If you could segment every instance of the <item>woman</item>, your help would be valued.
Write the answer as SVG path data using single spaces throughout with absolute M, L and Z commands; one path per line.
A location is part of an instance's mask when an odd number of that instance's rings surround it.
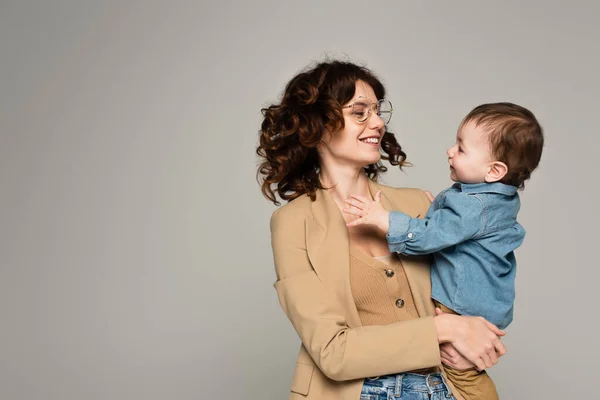
M 341 212 L 350 193 L 372 197 L 381 189 L 383 207 L 402 211 L 414 217 L 425 217 L 430 201 L 425 193 L 415 189 L 396 189 L 376 183 L 377 177 L 387 169 L 380 163 L 382 158 L 400 167 L 405 164 L 406 156 L 392 133 L 384 131 L 392 111 L 382 84 L 369 70 L 351 63 L 334 61 L 319 64 L 293 78 L 286 87 L 281 102 L 265 109 L 257 153 L 263 159 L 258 171 L 262 178 L 262 191 L 267 198 L 277 204 L 276 194 L 289 203 L 275 211 L 271 219 L 272 242 L 277 279 L 275 285 L 282 308 L 292 323 L 302 342 L 291 387 L 291 399 L 387 399 L 433 399 L 462 398 L 443 379 L 442 360 L 455 368 L 491 367 L 506 350 L 497 336 L 505 334 L 483 318 L 441 314 L 435 316 L 431 300 L 428 258 L 391 255 L 385 239 L 366 226 L 345 227 L 355 217 Z

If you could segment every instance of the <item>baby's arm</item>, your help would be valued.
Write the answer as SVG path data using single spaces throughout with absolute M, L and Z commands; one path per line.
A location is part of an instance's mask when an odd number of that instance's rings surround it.
M 429 254 L 460 243 L 473 237 L 483 229 L 484 219 L 482 203 L 476 196 L 453 192 L 446 192 L 444 202 L 437 209 L 429 211 L 425 219 L 412 218 L 404 213 L 396 211 L 387 212 L 382 207 L 377 197 L 375 201 L 359 196 L 354 196 L 346 202 L 353 207 L 343 210 L 349 214 L 358 215 L 358 219 L 346 225 L 350 226 L 365 224 L 376 226 L 386 234 L 390 251 L 399 252 L 410 255 Z M 388 221 L 383 221 L 383 215 L 388 216 Z

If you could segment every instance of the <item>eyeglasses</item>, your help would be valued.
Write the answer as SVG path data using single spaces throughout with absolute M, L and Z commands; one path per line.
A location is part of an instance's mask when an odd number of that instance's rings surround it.
M 383 121 L 385 125 L 391 120 L 393 109 L 392 104 L 389 100 L 383 99 L 373 102 L 366 97 L 360 96 L 351 104 L 341 108 L 352 108 L 352 113 L 358 122 L 364 123 L 370 116 L 373 110 Z

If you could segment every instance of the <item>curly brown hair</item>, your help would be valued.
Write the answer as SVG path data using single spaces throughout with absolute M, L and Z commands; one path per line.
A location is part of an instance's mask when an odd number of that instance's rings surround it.
M 344 128 L 342 106 L 354 97 L 356 81 L 363 81 L 372 87 L 378 99 L 385 98 L 385 88 L 379 79 L 366 67 L 338 60 L 319 63 L 294 77 L 287 85 L 280 103 L 271 105 L 261 110 L 264 117 L 261 126 L 259 141 L 256 153 L 262 159 L 257 172 L 257 179 L 260 183 L 262 175 L 261 189 L 264 196 L 276 205 L 281 204 L 277 201 L 275 193 L 283 200 L 290 201 L 306 193 L 314 202 L 317 189 L 322 188 L 319 178 L 320 167 L 317 146 L 322 140 L 325 131 L 338 132 Z M 382 158 L 401 169 L 406 163 L 406 155 L 397 141 L 393 133 L 386 131 L 381 140 Z M 380 161 L 363 168 L 370 179 L 377 180 L 380 173 L 388 170 Z

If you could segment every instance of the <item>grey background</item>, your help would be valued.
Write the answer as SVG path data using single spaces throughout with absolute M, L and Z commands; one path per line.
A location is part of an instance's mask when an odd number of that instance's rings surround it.
M 449 185 L 445 152 L 462 117 L 479 102 L 512 101 L 531 108 L 545 127 L 547 143 L 540 167 L 523 192 L 520 219 L 529 235 L 517 254 L 519 265 L 515 321 L 505 339 L 509 352 L 491 372 L 503 399 L 535 399 L 595 398 L 599 354 L 595 337 L 599 267 L 596 254 L 598 113 L 599 107 L 598 5 L 593 2 L 454 2 L 262 1 L 261 2 L 55 1 L 0 1 L 0 399 L 286 399 L 298 345 L 296 334 L 279 308 L 275 293 L 268 223 L 274 207 L 262 198 L 255 179 L 257 134 L 261 108 L 277 100 L 286 82 L 306 65 L 327 55 L 367 64 L 385 81 L 396 111 L 391 125 L 415 166 L 403 172 L 391 170 L 383 181 L 392 185 L 427 188 L 435 193 Z

